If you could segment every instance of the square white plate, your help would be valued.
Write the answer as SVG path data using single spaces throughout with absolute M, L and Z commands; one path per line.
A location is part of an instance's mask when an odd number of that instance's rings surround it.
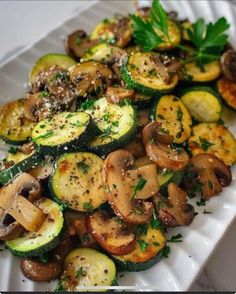
M 220 196 L 212 198 L 205 208 L 213 212 L 213 214 L 203 214 L 203 208 L 196 207 L 195 203 L 197 199 L 191 200 L 199 213 L 189 227 L 183 227 L 170 230 L 170 235 L 180 233 L 183 235 L 183 242 L 171 245 L 171 253 L 169 259 L 164 259 L 150 269 L 146 271 L 138 273 L 128 273 L 118 280 L 120 286 L 136 286 L 143 289 L 153 289 L 161 291 L 187 290 L 198 276 L 207 261 L 235 217 L 236 215 L 236 184 L 235 179 L 236 173 L 236 169 L 234 166 L 232 170 L 234 178 L 233 182 L 229 187 L 225 188 L 223 193 Z M 123 1 L 88 1 L 87 5 L 83 7 L 79 13 L 48 34 L 38 42 L 10 60 L 0 68 L 0 103 L 2 104 L 19 97 L 23 97 L 27 90 L 26 85 L 28 74 L 35 60 L 46 53 L 64 53 L 63 39 L 66 35 L 79 28 L 85 29 L 88 33 L 97 22 L 116 13 L 127 13 L 134 10 L 132 1 Z M 224 1 L 195 1 L 177 0 L 175 1 L 162 1 L 168 11 L 175 10 L 179 12 L 180 17 L 192 20 L 202 17 L 207 20 L 216 20 L 224 14 L 231 25 L 230 34 L 233 45 L 236 41 L 236 6 Z M 19 259 L 12 256 L 6 249 L 0 253 L 0 291 L 38 291 L 53 290 L 55 286 L 55 282 L 51 283 L 34 283 L 28 280 L 22 275 L 19 265 Z M 235 113 L 224 108 L 223 118 L 233 133 L 236 134 L 235 117 Z M 1 149 L 0 156 L 4 156 L 7 146 L 2 144 Z M 149 1 L 142 1 L 140 2 L 146 3 Z

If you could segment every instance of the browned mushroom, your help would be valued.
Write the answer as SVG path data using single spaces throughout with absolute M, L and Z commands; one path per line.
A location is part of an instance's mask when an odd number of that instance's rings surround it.
M 111 218 L 104 213 L 100 212 L 95 212 L 91 215 L 87 217 L 87 226 L 88 230 L 93 237 L 99 244 L 100 246 L 108 252 L 115 255 L 120 255 L 127 254 L 133 250 L 136 242 L 135 238 L 135 234 L 125 225 L 123 223 L 119 224 L 116 220 L 116 218 Z
M 106 92 L 106 96 L 109 102 L 112 103 L 117 104 L 125 100 L 125 99 L 129 99 L 133 97 L 135 92 L 134 91 L 133 89 L 128 89 L 121 87 L 109 86 L 111 87 L 108 87 Z
M 103 172 L 103 177 L 104 183 L 107 188 L 108 194 L 108 201 L 114 211 L 116 215 L 123 219 L 128 223 L 135 224 L 147 223 L 150 219 L 152 214 L 153 205 L 149 202 L 138 199 L 134 197 L 137 191 L 127 182 L 126 172 L 133 167 L 134 163 L 134 159 L 131 153 L 125 150 L 118 150 L 109 154 L 104 163 Z
M 30 231 L 36 231 L 41 225 L 44 219 L 44 213 L 40 209 L 30 202 L 40 198 L 41 193 L 41 189 L 39 184 L 37 180 L 30 175 L 26 173 L 22 173 L 11 182 L 5 186 L 0 189 L 0 225 L 1 229 L 6 231 L 6 233 L 8 229 L 13 229 L 15 225 L 8 224 L 8 226 L 4 225 L 6 224 L 5 220 L 8 215 L 12 216 L 16 221 L 26 229 Z M 29 198 L 27 199 L 21 195 L 24 195 Z M 2 235 L 4 235 L 4 231 L 2 231 Z
M 139 135 L 136 135 L 132 141 L 127 145 L 124 148 L 124 150 L 127 150 L 129 152 L 136 158 L 142 157 L 146 155 L 145 149 L 143 145 L 142 141 Z
M 51 156 L 45 156 L 43 166 L 42 164 L 29 170 L 28 173 L 32 175 L 36 180 L 40 181 L 44 181 L 48 179 L 52 172 L 53 168 L 53 157 Z
M 187 194 L 173 183 L 168 184 L 168 198 L 163 197 L 161 194 L 158 194 L 152 198 L 157 211 L 158 217 L 166 226 L 171 227 L 179 226 L 184 225 L 189 225 L 194 217 L 195 215 L 193 206 L 187 203 Z
M 87 35 L 85 31 L 81 30 L 77 30 L 68 36 L 65 42 L 65 46 L 66 52 L 76 59 L 78 60 L 82 57 L 83 57 L 86 52 L 87 51 L 91 48 L 99 44 L 101 42 L 97 39 L 95 39 L 91 40 Z
M 190 163 L 189 167 L 190 171 L 193 175 L 193 178 L 188 180 L 195 182 L 196 180 L 201 183 L 201 189 L 202 195 L 206 200 L 213 196 L 216 195 L 222 191 L 222 187 L 228 186 L 232 180 L 232 176 L 230 168 L 226 166 L 224 162 L 212 154 L 201 153 L 192 157 Z M 196 175 L 194 178 L 194 174 Z
M 0 227 L 0 240 L 4 240 L 5 241 L 9 240 L 13 240 L 19 237 L 23 234 L 25 230 L 18 222 L 15 221 L 9 224 L 7 223 L 5 224 L 3 223 Z
M 143 110 L 139 110 L 137 113 L 137 126 L 141 129 L 142 129 L 150 122 L 149 115 L 150 111 L 149 109 L 145 109 Z
M 144 146 L 145 146 L 146 152 L 150 159 L 157 164 L 162 168 L 165 168 L 173 170 L 181 170 L 185 168 L 189 161 L 189 156 L 183 148 L 172 148 L 171 144 L 173 141 L 173 137 L 169 135 L 163 134 L 160 131 L 160 124 L 155 121 L 150 123 L 143 128 L 142 133 L 142 138 Z
M 33 142 L 28 142 L 30 143 L 26 143 L 22 145 L 19 149 L 19 151 L 23 153 L 24 154 L 28 155 L 32 153 L 35 149 L 35 146 Z
M 70 77 L 71 81 L 75 84 L 78 96 L 82 96 L 85 97 L 89 94 L 93 93 L 100 97 L 103 95 L 107 88 L 111 83 L 113 78 L 113 74 L 111 70 L 105 65 L 98 62 L 90 61 L 80 63 L 70 68 Z
M 235 82 L 236 80 L 236 53 L 234 50 L 230 49 L 226 51 L 225 51 L 221 58 L 221 65 L 224 77 L 229 80 Z
M 57 261 L 51 261 L 46 263 L 31 259 L 22 259 L 20 265 L 21 269 L 24 275 L 29 279 L 33 281 L 42 282 L 48 282 L 56 279 L 59 278 L 60 274 L 61 274 L 62 270 L 61 264 Z

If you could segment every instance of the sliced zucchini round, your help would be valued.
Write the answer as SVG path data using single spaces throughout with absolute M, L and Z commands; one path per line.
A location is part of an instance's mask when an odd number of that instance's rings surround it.
M 162 255 L 162 250 L 165 246 L 166 241 L 165 237 L 161 231 L 157 229 L 153 229 L 149 224 L 146 235 L 137 236 L 137 241 L 134 250 L 130 253 L 125 255 L 117 256 L 111 255 L 112 259 L 115 261 L 118 270 L 123 271 L 132 271 L 136 272 L 145 270 L 151 267 L 155 264 L 161 259 Z
M 121 148 L 129 142 L 136 130 L 136 113 L 133 107 L 129 104 L 125 104 L 122 106 L 108 102 L 106 98 L 102 98 L 98 100 L 96 100 L 90 108 L 84 111 L 90 114 L 100 130 L 102 131 L 102 134 L 94 138 L 89 144 L 89 150 L 99 155 L 106 155 L 116 149 Z
M 0 173 L 0 182 L 3 186 L 7 183 L 20 173 L 28 170 L 37 166 L 41 161 L 39 154 L 34 151 L 30 154 L 25 154 L 19 151 L 16 154 L 8 156 L 6 160 L 6 161 L 11 162 L 9 161 L 14 162 L 14 165 L 13 165 L 6 169 L 1 172 Z
M 167 37 L 168 36 L 163 35 L 158 29 L 154 29 L 158 35 L 162 38 L 163 38 L 164 42 L 157 46 L 156 50 L 169 50 L 174 48 L 180 44 L 181 40 L 181 31 L 179 27 L 176 22 L 172 21 L 173 20 L 168 20 L 168 25 L 169 41 Z
M 28 119 L 24 117 L 24 109 L 25 99 L 19 99 L 15 101 L 10 102 L 0 107 L 0 123 L 1 127 L 0 132 L 0 138 L 1 136 L 5 142 L 12 144 L 21 144 L 27 141 L 31 136 L 35 123 Z
M 38 74 L 47 68 L 51 67 L 56 65 L 63 69 L 67 69 L 72 66 L 76 64 L 77 62 L 69 56 L 68 55 L 60 54 L 47 54 L 38 59 L 34 65 L 29 75 L 29 82 L 32 83 Z
M 174 89 L 178 82 L 178 75 L 174 75 L 171 79 L 170 83 L 165 83 L 163 79 L 160 75 L 157 67 L 152 60 L 153 56 L 158 53 L 150 52 L 137 52 L 130 56 L 126 64 L 124 63 L 121 67 L 121 75 L 127 86 L 127 87 L 132 88 L 142 93 L 147 95 L 154 96 L 165 93 L 169 92 Z
M 197 66 L 195 62 L 193 62 L 185 64 L 185 68 L 186 72 L 185 75 L 180 78 L 183 80 L 185 80 L 184 76 L 185 78 L 186 77 L 190 76 L 191 78 L 191 82 L 207 82 L 212 81 L 216 79 L 220 76 L 221 72 L 220 62 L 218 61 L 213 61 L 204 65 L 204 71 L 199 67 Z M 189 81 L 189 79 L 185 79 L 187 80 L 185 81 Z
M 226 165 L 232 165 L 236 160 L 236 141 L 233 135 L 225 126 L 214 123 L 202 123 L 193 127 L 191 136 L 188 141 L 189 146 L 193 155 L 200 153 L 209 153 L 213 154 L 225 162 Z
M 116 268 L 114 262 L 104 254 L 101 253 L 93 249 L 87 248 L 79 248 L 70 252 L 67 256 L 64 263 L 64 269 L 63 273 L 60 278 L 60 288 L 67 291 L 84 291 L 79 287 L 83 286 L 85 287 L 94 286 L 111 286 L 116 278 Z
M 41 121 L 37 124 L 33 130 L 32 134 L 32 138 L 36 145 L 37 150 L 41 153 L 48 155 L 49 154 L 55 154 L 67 151 L 72 150 L 76 151 L 80 149 L 90 141 L 94 137 L 100 132 L 89 115 L 83 112 L 63 112 L 57 114 L 51 118 L 46 119 Z
M 129 18 L 127 17 L 112 17 L 108 19 L 105 19 L 97 25 L 91 33 L 90 36 L 91 39 L 98 39 L 102 42 L 105 42 L 122 48 L 126 46 L 130 41 L 132 37 L 131 23 Z
M 183 21 L 180 25 L 181 30 L 182 38 L 184 41 L 190 41 L 190 39 L 188 33 L 188 29 L 191 29 L 192 27 L 191 21 L 190 23 L 187 19 L 186 21 Z
M 151 117 L 152 120 L 155 120 L 161 123 L 161 130 L 165 133 L 174 136 L 174 143 L 182 143 L 188 139 L 191 133 L 191 127 L 192 121 L 187 109 L 183 103 L 176 96 L 170 95 L 165 95 L 155 102 L 152 108 Z
M 181 100 L 187 108 L 191 116 L 195 119 L 200 122 L 215 122 L 219 120 L 221 115 L 221 105 L 220 100 L 216 92 L 211 89 L 210 87 L 200 86 L 195 86 L 197 87 L 193 87 L 186 89 L 185 88 L 182 92 Z
M 224 78 L 222 78 L 217 81 L 217 87 L 219 94 L 220 94 L 223 101 L 228 106 L 232 109 L 236 111 L 236 83 L 234 82 L 232 82 Z
M 6 241 L 7 246 L 13 254 L 21 257 L 38 256 L 42 256 L 46 252 L 51 250 L 59 243 L 61 235 L 62 235 L 64 226 L 64 220 L 62 211 L 60 206 L 56 203 L 49 199 L 43 198 L 34 203 L 45 213 L 46 217 L 41 226 L 37 232 L 25 232 L 23 236 L 16 239 L 10 241 Z
M 75 210 L 86 212 L 90 212 L 98 207 L 102 204 L 107 201 L 107 197 L 105 191 L 102 181 L 102 168 L 103 160 L 94 154 L 86 152 L 79 152 L 77 153 L 70 153 L 62 155 L 56 162 L 55 168 L 51 177 L 49 180 L 49 187 L 53 197 L 56 201 Z

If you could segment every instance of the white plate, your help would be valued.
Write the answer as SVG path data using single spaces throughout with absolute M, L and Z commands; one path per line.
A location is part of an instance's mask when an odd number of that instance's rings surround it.
M 214 214 L 202 214 L 203 208 L 196 207 L 196 210 L 200 212 L 189 227 L 184 227 L 171 230 L 170 234 L 182 233 L 184 242 L 171 245 L 171 253 L 169 259 L 164 259 L 147 271 L 138 273 L 128 273 L 119 279 L 119 285 L 125 286 L 137 286 L 144 289 L 154 289 L 162 291 L 187 290 L 198 276 L 212 253 L 228 228 L 236 215 L 236 184 L 235 180 L 236 172 L 236 167 L 232 168 L 234 179 L 230 187 L 225 188 L 223 193 L 219 196 L 212 199 L 207 205 L 206 209 L 212 211 Z M 64 52 L 63 43 L 63 38 L 69 33 L 79 28 L 84 28 L 89 32 L 98 21 L 115 13 L 127 13 L 133 10 L 133 5 L 132 1 L 88 1 L 79 14 L 73 17 L 59 27 L 48 34 L 41 40 L 19 55 L 15 57 L 6 64 L 1 67 L 0 74 L 0 102 L 4 103 L 18 97 L 22 97 L 26 91 L 27 76 L 35 60 L 44 54 L 58 52 L 56 53 Z M 167 10 L 176 10 L 183 19 L 187 17 L 193 20 L 202 17 L 208 20 L 213 20 L 225 15 L 231 25 L 230 33 L 232 42 L 236 43 L 236 6 L 224 1 L 162 1 Z M 53 290 L 56 283 L 34 283 L 28 280 L 22 275 L 19 265 L 19 259 L 14 257 L 5 249 L 0 255 L 0 291 L 14 291 Z M 236 134 L 236 127 L 234 127 L 236 121 L 234 113 L 225 109 L 223 118 L 232 131 Z M 0 145 L 2 150 L 6 149 L 6 145 Z M 4 157 L 4 150 L 0 154 Z M 195 203 L 196 199 L 191 202 Z

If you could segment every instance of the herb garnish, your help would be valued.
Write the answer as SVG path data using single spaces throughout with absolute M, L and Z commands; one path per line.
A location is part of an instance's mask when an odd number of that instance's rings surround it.
M 208 151 L 209 147 L 210 147 L 215 144 L 211 143 L 205 139 L 200 137 L 199 138 L 199 139 L 201 147 L 204 151 Z
M 83 204 L 83 208 L 89 212 L 93 211 L 93 209 L 94 209 L 92 204 L 90 202 L 86 202 L 84 203 Z
M 87 174 L 90 167 L 90 166 L 83 161 L 79 161 L 81 162 L 77 162 L 77 167 L 81 169 L 85 175 L 86 174 Z
M 145 179 L 141 177 L 138 182 L 134 188 L 133 194 L 132 195 L 132 199 L 135 198 L 136 194 L 143 189 L 147 182 L 147 180 L 145 180 Z
M 11 146 L 8 150 L 8 152 L 12 154 L 16 154 L 18 152 L 19 148 L 17 147 Z
M 84 267 L 80 267 L 78 271 L 76 271 L 75 279 L 76 277 L 76 279 L 80 279 L 81 277 L 86 276 L 87 272 L 82 268 Z
M 165 246 L 163 250 L 162 255 L 164 258 L 168 258 L 171 250 L 169 246 Z
M 32 140 L 34 141 L 40 139 L 45 139 L 50 137 L 53 136 L 54 132 L 54 131 L 51 130 L 49 131 L 44 134 L 37 137 Z
M 206 200 L 203 198 L 201 198 L 200 201 L 196 202 L 197 206 L 206 206 Z
M 138 224 L 140 225 L 136 225 L 135 230 L 135 234 L 138 236 L 145 235 L 147 234 L 148 226 L 147 224 Z
M 176 234 L 178 235 L 174 235 L 170 238 L 172 239 L 167 239 L 167 242 L 172 243 L 176 243 L 184 241 L 182 240 L 182 236 L 183 238 L 182 234 Z
M 137 240 L 138 243 L 142 252 L 145 252 L 147 248 L 148 244 L 148 243 L 143 240 Z
M 81 102 L 80 108 L 83 110 L 88 110 L 93 108 L 94 106 L 95 100 L 93 99 L 86 99 L 86 101 L 82 103 Z

